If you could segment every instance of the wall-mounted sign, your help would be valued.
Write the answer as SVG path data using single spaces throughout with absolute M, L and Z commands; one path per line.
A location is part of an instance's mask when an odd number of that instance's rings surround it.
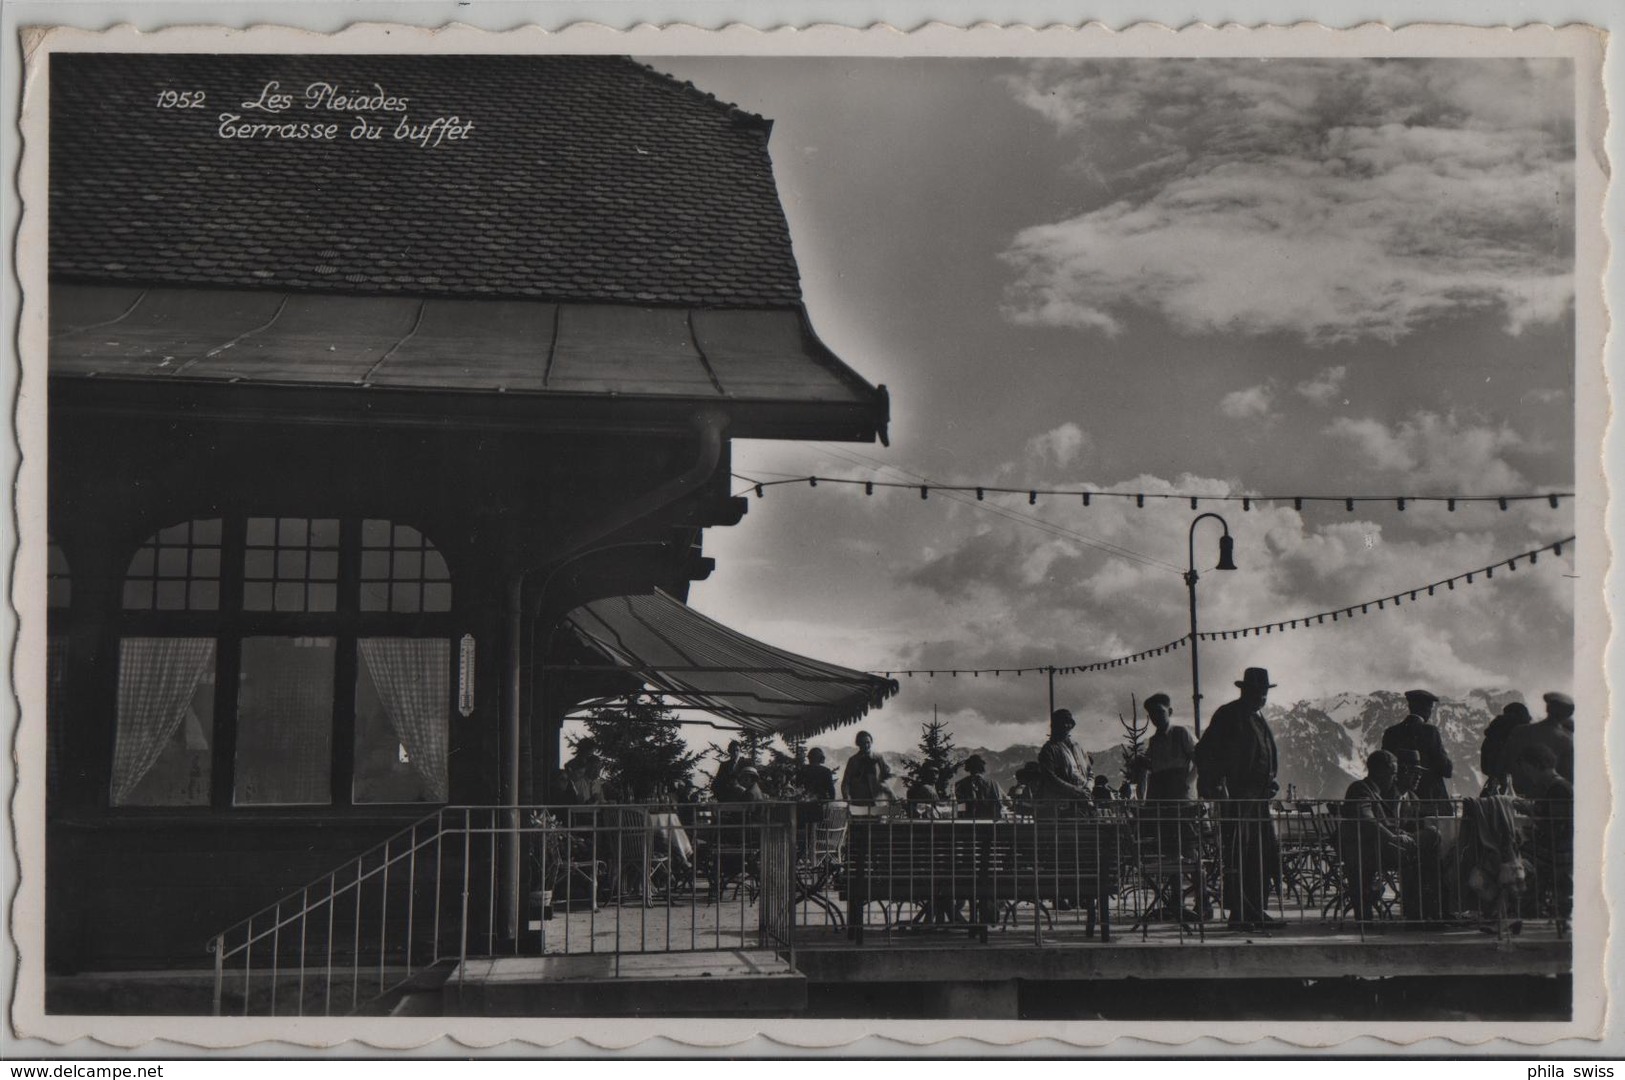
M 463 717 L 470 717 L 474 711 L 475 691 L 475 641 L 471 634 L 464 634 L 459 642 L 458 710 Z

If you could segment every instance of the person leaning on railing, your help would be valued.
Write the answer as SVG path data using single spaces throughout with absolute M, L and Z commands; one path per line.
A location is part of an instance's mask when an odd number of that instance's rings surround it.
M 1486 779 L 1481 795 L 1509 794 L 1511 790 L 1510 777 L 1513 763 L 1507 754 L 1508 743 L 1514 731 L 1532 722 L 1532 717 L 1525 703 L 1515 701 L 1507 703 L 1485 729 L 1480 751 L 1480 768 Z
M 1532 742 L 1523 748 L 1513 767 L 1513 780 L 1524 807 L 1534 818 L 1532 862 L 1540 889 L 1550 894 L 1555 916 L 1565 925 L 1569 917 L 1573 891 L 1574 830 L 1574 790 L 1572 784 L 1557 772 L 1558 757 L 1550 747 Z

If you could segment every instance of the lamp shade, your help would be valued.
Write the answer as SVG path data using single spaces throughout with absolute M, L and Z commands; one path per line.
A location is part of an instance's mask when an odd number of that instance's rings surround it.
M 1233 558 L 1233 552 L 1234 542 L 1232 537 L 1227 534 L 1220 538 L 1220 558 L 1215 570 L 1237 570 Z

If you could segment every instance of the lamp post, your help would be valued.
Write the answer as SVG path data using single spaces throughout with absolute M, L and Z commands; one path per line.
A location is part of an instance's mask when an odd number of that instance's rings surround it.
M 1194 560 L 1194 535 L 1197 524 L 1208 517 L 1217 520 L 1225 530 L 1220 540 L 1219 559 L 1216 570 L 1236 570 L 1233 558 L 1233 539 L 1229 533 L 1227 521 L 1218 513 L 1208 512 L 1196 517 L 1191 523 L 1188 538 L 1188 569 L 1185 578 L 1189 593 L 1190 621 L 1190 645 L 1192 680 L 1193 719 L 1196 738 L 1201 737 L 1201 698 L 1198 649 L 1197 583 L 1199 579 Z

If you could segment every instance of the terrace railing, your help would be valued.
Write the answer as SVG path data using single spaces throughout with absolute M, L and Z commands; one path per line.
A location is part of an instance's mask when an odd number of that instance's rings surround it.
M 1215 931 L 1367 934 L 1397 929 L 1478 929 L 1506 939 L 1532 919 L 1566 933 L 1573 879 L 1572 819 L 1563 806 L 1503 797 L 1433 802 L 1397 801 L 1380 806 L 1335 800 L 1118 801 L 1017 807 L 995 820 L 952 803 L 900 803 L 851 808 L 837 871 L 807 877 L 818 887 L 802 890 L 798 913 L 802 925 L 843 929 L 859 943 L 871 936 L 951 930 L 985 941 L 990 931 L 1030 933 L 1032 943 L 1119 934 L 1200 944 Z
M 617 976 L 623 954 L 761 948 L 790 953 L 798 883 L 794 804 L 750 804 L 469 807 L 447 807 L 210 939 L 215 969 L 215 1015 L 343 1015 L 366 1011 L 402 991 L 441 984 L 449 973 L 466 979 L 470 960 L 606 953 Z M 506 929 L 501 908 L 503 856 L 516 836 L 521 847 L 524 907 L 517 933 Z

